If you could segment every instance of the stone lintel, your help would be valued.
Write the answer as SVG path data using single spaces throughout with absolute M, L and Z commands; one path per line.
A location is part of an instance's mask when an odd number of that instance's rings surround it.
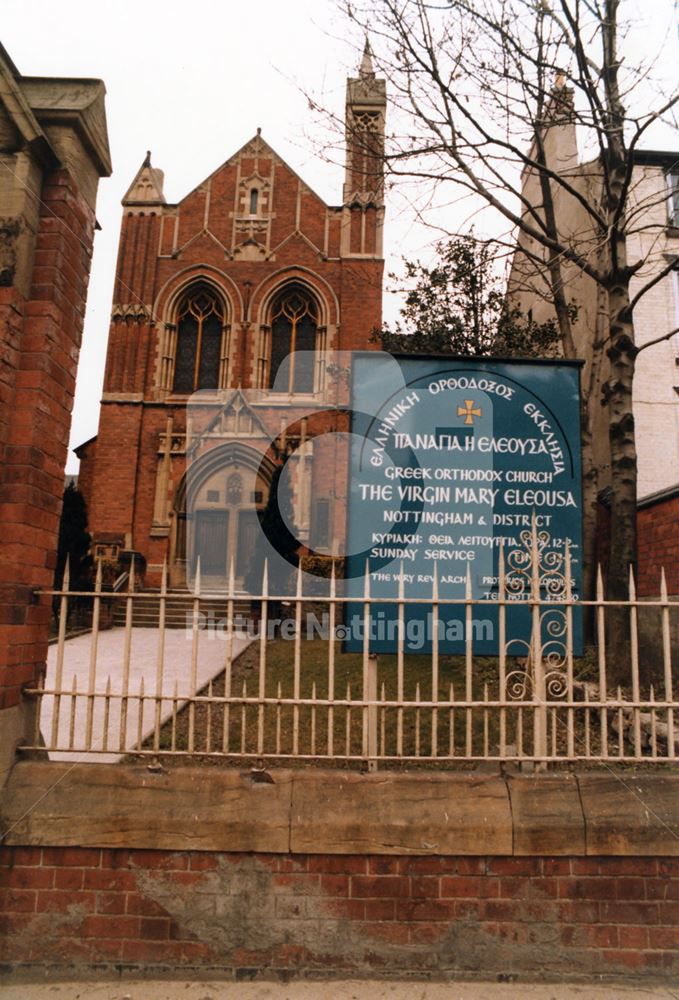
M 287 852 L 289 843 L 289 818 L 292 780 L 290 772 L 276 772 L 275 784 L 255 783 L 247 770 L 202 768 L 171 768 L 156 773 L 145 765 L 69 764 L 28 761 L 15 766 L 0 805 L 0 829 L 12 828 L 3 843 L 67 846 L 151 848 L 171 850 L 211 850 Z
M 579 774 L 578 782 L 587 834 L 587 853 L 593 855 L 679 855 L 679 774 L 659 773 L 635 773 L 631 770 L 608 775 Z
M 511 775 L 507 781 L 511 807 L 514 836 L 513 854 L 518 855 L 532 856 L 539 855 L 586 855 L 585 822 L 581 807 L 577 780 L 573 774 L 541 774 L 532 776 Z
M 262 772 L 243 769 L 177 766 L 156 771 L 143 764 L 66 764 L 27 759 L 14 766 L 0 802 L 0 831 L 6 831 L 5 845 L 66 846 L 239 852 L 343 854 L 521 856 L 679 856 L 679 775 L 643 773 L 513 776 L 436 772 L 363 774 L 330 770 L 299 770 L 275 768 Z
M 401 854 L 512 854 L 511 812 L 505 783 L 501 777 L 435 773 L 401 774 L 390 773 L 366 774 L 327 772 L 321 777 L 309 772 L 298 775 L 293 784 L 291 849 L 295 854 L 307 852 Z

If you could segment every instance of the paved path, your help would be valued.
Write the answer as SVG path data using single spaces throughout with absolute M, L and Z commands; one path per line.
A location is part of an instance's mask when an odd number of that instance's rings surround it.
M 155 707 L 154 700 L 145 701 L 141 721 L 138 697 L 142 680 L 146 697 L 156 693 L 159 632 L 156 628 L 135 628 L 131 630 L 130 664 L 128 690 L 132 698 L 126 705 L 126 721 L 121 718 L 121 697 L 111 697 L 107 707 L 106 691 L 110 678 L 110 695 L 119 695 L 124 691 L 125 629 L 121 627 L 99 632 L 94 689 L 96 695 L 92 700 L 92 746 L 95 750 L 118 749 L 121 745 L 129 751 L 138 744 L 140 731 L 143 740 L 153 732 Z M 71 748 L 66 751 L 50 752 L 50 760 L 81 761 L 89 757 L 99 762 L 116 762 L 121 756 L 118 752 L 87 754 L 88 699 L 85 693 L 75 697 L 70 695 L 61 696 L 58 714 L 58 746 Z M 164 635 L 164 662 L 162 692 L 167 699 L 172 698 L 176 681 L 179 699 L 184 699 L 194 693 L 190 689 L 192 645 L 191 631 L 182 629 L 166 629 Z M 65 641 L 61 691 L 72 691 L 74 678 L 78 692 L 87 692 L 89 684 L 92 637 L 89 633 Z M 201 689 L 224 669 L 227 643 L 217 630 L 199 631 L 196 691 Z M 41 713 L 41 730 L 48 746 L 52 743 L 55 696 L 44 695 Z M 45 689 L 51 689 L 55 683 L 57 667 L 57 643 L 49 647 Z M 249 645 L 249 638 L 233 638 L 233 658 Z M 161 721 L 167 720 L 172 715 L 172 702 L 162 701 Z
M 0 994 L 4 1000 L 233 1000 L 318 1000 L 321 996 L 333 1000 L 679 1000 L 679 987 L 581 984 L 538 985 L 483 983 L 459 983 L 429 984 L 418 982 L 340 981 L 293 982 L 286 985 L 274 983 L 246 983 L 238 984 L 213 981 L 190 982 L 185 980 L 170 982 L 121 980 L 114 983 L 68 983 L 0 985 Z

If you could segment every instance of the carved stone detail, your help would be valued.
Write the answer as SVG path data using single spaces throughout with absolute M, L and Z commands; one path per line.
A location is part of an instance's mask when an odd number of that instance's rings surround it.
M 119 321 L 146 322 L 153 323 L 152 308 L 142 303 L 118 303 L 113 306 L 111 317 L 112 321 L 119 322 Z

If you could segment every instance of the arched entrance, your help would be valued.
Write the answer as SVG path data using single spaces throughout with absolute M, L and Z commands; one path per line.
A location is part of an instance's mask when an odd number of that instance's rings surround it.
M 196 460 L 184 476 L 176 495 L 172 556 L 172 577 L 174 586 L 191 585 L 200 560 L 202 589 L 221 590 L 227 588 L 230 568 L 233 562 L 236 589 L 242 589 L 250 558 L 260 532 L 258 513 L 266 504 L 274 466 L 273 462 L 254 449 L 239 443 L 232 442 L 212 449 Z

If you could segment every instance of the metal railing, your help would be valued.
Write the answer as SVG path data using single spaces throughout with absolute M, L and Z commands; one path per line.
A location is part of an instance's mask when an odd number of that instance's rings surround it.
M 103 590 L 100 563 L 93 592 L 70 591 L 67 571 L 62 590 L 41 592 L 60 599 L 59 632 L 44 679 L 25 694 L 40 701 L 32 749 L 47 749 L 52 757 L 117 759 L 126 754 L 191 756 L 202 755 L 253 761 L 355 762 L 371 768 L 406 762 L 448 767 L 472 760 L 575 761 L 672 761 L 679 748 L 675 722 L 671 626 L 679 601 L 668 598 L 664 571 L 660 575 L 658 600 L 638 600 L 631 573 L 628 601 L 606 601 L 600 572 L 594 601 L 574 597 L 569 552 L 556 557 L 535 529 L 526 533 L 524 553 L 500 553 L 497 599 L 498 656 L 490 658 L 477 655 L 473 625 L 474 609 L 489 602 L 472 598 L 470 570 L 463 599 L 441 598 L 435 575 L 428 597 L 408 597 L 401 573 L 397 598 L 374 597 L 369 573 L 359 602 L 363 626 L 362 649 L 357 653 L 343 653 L 342 608 L 357 597 L 345 595 L 333 572 L 324 595 L 305 594 L 301 570 L 293 596 L 270 595 L 265 567 L 261 593 L 247 598 L 259 607 L 256 620 L 241 613 L 232 570 L 225 593 L 204 592 L 198 571 L 192 592 L 169 592 L 165 568 L 158 593 L 136 590 L 132 565 L 125 593 Z M 436 622 L 446 606 L 457 605 L 466 625 L 461 656 L 443 656 L 439 631 L 434 629 L 427 655 L 410 656 L 404 639 L 406 610 L 421 604 Z M 374 654 L 370 623 L 386 603 L 395 609 L 396 652 L 392 655 Z M 91 633 L 70 640 L 65 636 L 69 602 L 89 597 L 92 607 Z M 584 659 L 574 657 L 573 619 L 580 608 L 590 621 L 592 645 Z M 517 610 L 528 608 L 533 628 L 524 645 L 507 639 Z M 606 662 L 611 627 L 624 632 L 624 664 Z M 152 628 L 140 628 L 134 620 L 143 602 L 153 607 Z M 121 603 L 126 615 L 123 626 L 104 629 Z M 168 615 L 184 609 L 184 628 L 169 628 Z M 647 647 L 639 630 L 647 618 L 654 641 Z

